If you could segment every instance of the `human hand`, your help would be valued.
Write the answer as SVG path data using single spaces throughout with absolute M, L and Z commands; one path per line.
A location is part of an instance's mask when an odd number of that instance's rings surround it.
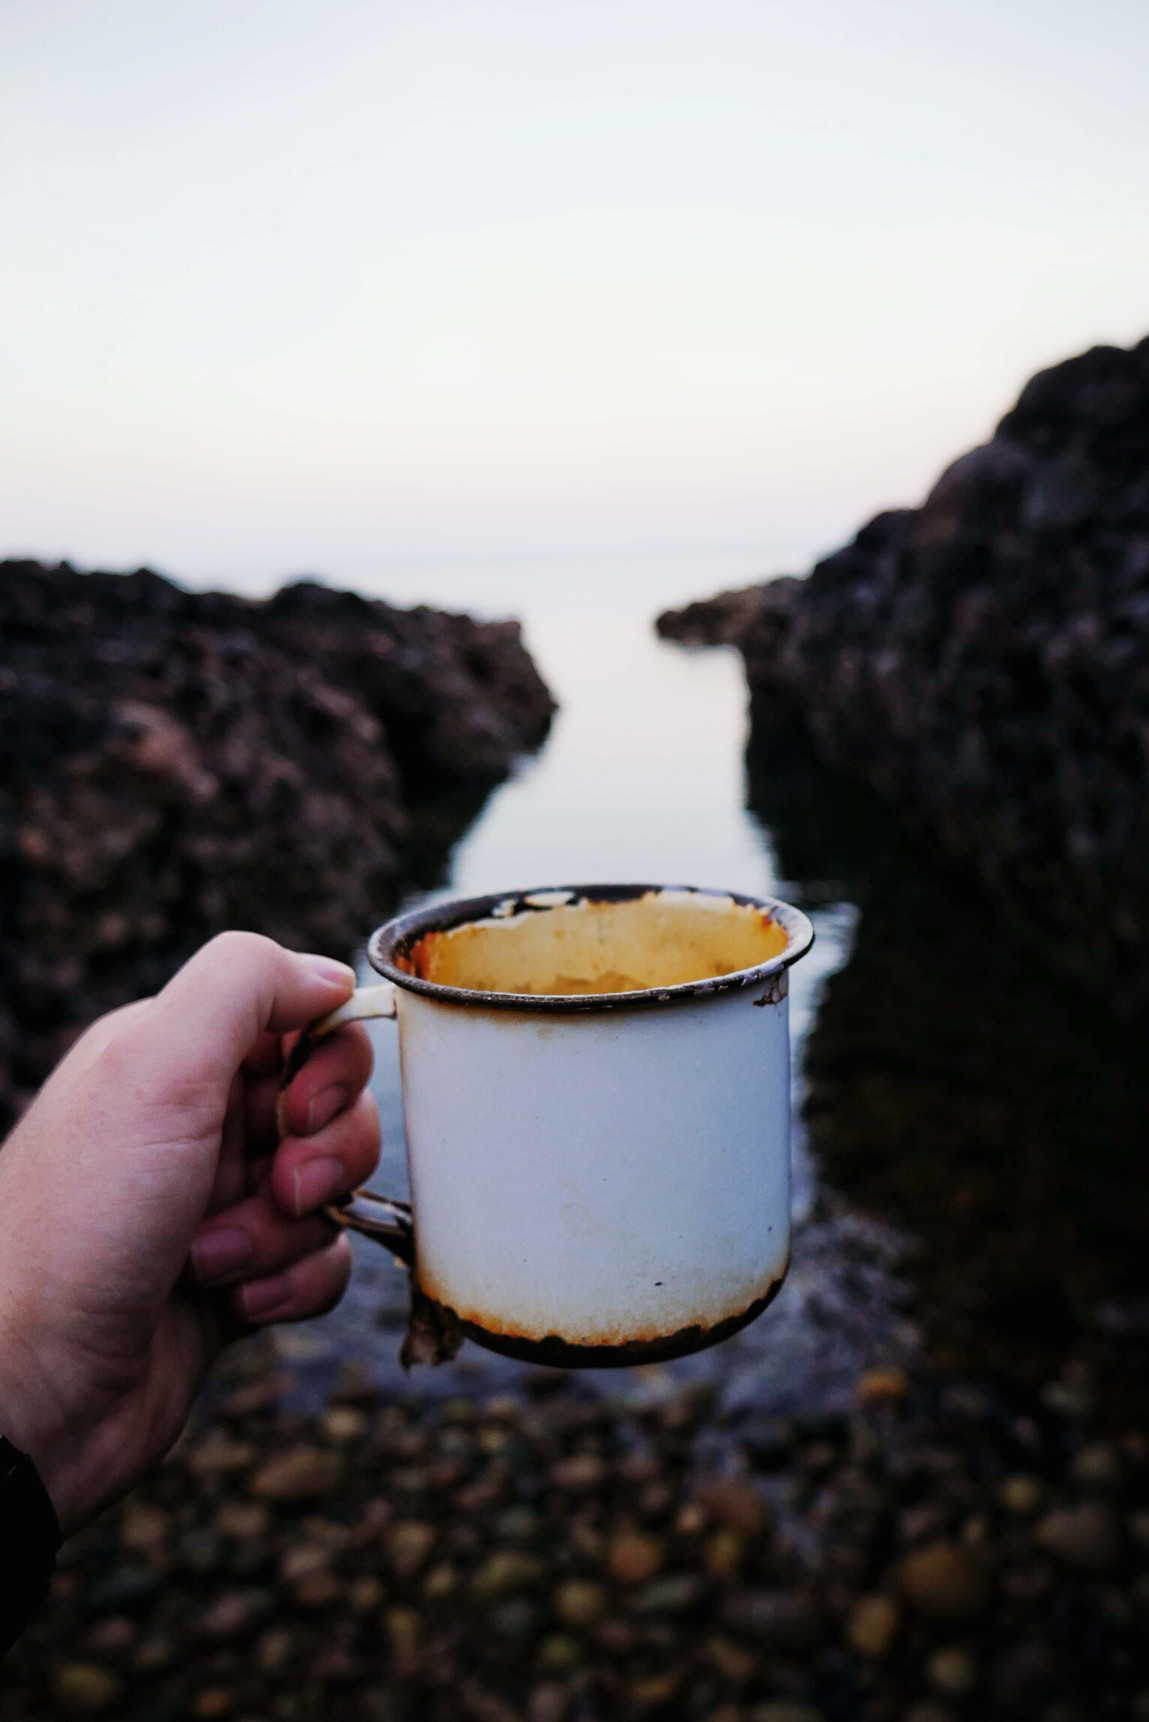
M 378 1160 L 380 1128 L 366 1088 L 373 1055 L 362 1027 L 346 1026 L 320 1044 L 284 1096 L 285 1139 L 277 1144 L 276 1107 L 286 1036 L 345 1001 L 355 984 L 352 970 L 327 958 L 294 954 L 255 934 L 226 933 L 200 950 L 157 996 L 102 1017 L 76 1042 L 0 1150 L 0 1431 L 35 1461 L 66 1534 L 126 1491 L 161 1457 L 181 1429 L 206 1369 L 226 1339 L 255 1326 L 321 1314 L 340 1298 L 350 1271 L 350 1246 L 314 1210 L 367 1178 Z

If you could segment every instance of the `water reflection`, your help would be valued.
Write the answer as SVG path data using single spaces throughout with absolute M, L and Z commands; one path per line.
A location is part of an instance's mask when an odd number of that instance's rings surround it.
M 874 797 L 819 767 L 797 727 L 761 724 L 752 733 L 747 753 L 749 803 L 772 837 L 780 870 L 806 902 L 845 897 L 861 911 L 849 959 L 828 981 L 806 1046 L 807 1126 L 826 1178 L 862 1208 L 906 1224 L 920 1243 L 913 1270 L 936 1361 L 949 1370 L 986 1369 L 1020 1381 L 1043 1381 L 1070 1350 L 1106 1356 L 1106 1372 L 1130 1387 L 1144 1377 L 1145 1295 L 1149 1282 L 1149 1192 L 1142 1174 L 1149 1108 L 1144 1059 L 1131 1032 L 1121 1030 L 1070 984 L 1050 977 L 1015 945 L 981 899 L 928 864 Z
M 596 611 L 530 619 L 526 635 L 542 672 L 562 703 L 555 727 L 542 754 L 495 794 L 455 854 L 449 889 L 465 894 L 538 883 L 602 878 L 680 881 L 770 895 L 778 889 L 772 841 L 744 805 L 745 689 L 739 661 L 732 652 L 689 653 L 655 639 L 648 616 Z M 658 1395 L 683 1379 L 711 1380 L 729 1406 L 751 1403 L 776 1409 L 848 1404 L 859 1370 L 869 1363 L 904 1358 L 916 1342 L 902 1311 L 903 1286 L 896 1268 L 903 1244 L 896 1230 L 820 1197 L 800 1119 L 802 1050 L 825 982 L 848 954 L 856 915 L 853 904 L 823 898 L 811 908 L 818 936 L 813 952 L 791 972 L 791 1031 L 794 1060 L 794 1203 L 797 1226 L 791 1272 L 780 1298 L 759 1322 L 715 1350 L 655 1371 L 587 1372 L 587 1384 L 612 1394 Z M 306 1396 L 318 1396 L 339 1358 L 357 1357 L 393 1392 L 440 1395 L 514 1385 L 524 1367 L 467 1345 L 456 1364 L 403 1377 L 395 1363 L 407 1311 L 405 1281 L 378 1247 L 357 1240 L 357 1265 L 350 1292 L 338 1311 L 305 1333 L 282 1338 Z M 374 1186 L 397 1195 L 406 1189 L 403 1125 L 395 1030 L 385 1023 L 374 1030 L 377 1064 L 373 1087 L 382 1115 L 386 1150 Z

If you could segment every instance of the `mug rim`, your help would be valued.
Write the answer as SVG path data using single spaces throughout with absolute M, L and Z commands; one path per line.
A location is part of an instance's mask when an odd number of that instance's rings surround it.
M 436 901 L 392 918 L 371 933 L 366 954 L 373 968 L 403 990 L 456 1006 L 567 1014 L 627 1008 L 648 1008 L 711 997 L 757 985 L 766 987 L 756 1004 L 779 1003 L 786 995 L 786 970 L 808 952 L 816 937 L 812 923 L 801 910 L 776 898 L 762 898 L 714 887 L 650 883 L 544 886 Z M 595 994 L 523 994 L 456 987 L 423 979 L 397 966 L 393 959 L 426 933 L 448 931 L 472 921 L 548 911 L 574 902 L 619 903 L 666 891 L 721 898 L 741 906 L 765 910 L 787 935 L 786 949 L 759 965 L 695 981 L 631 991 Z

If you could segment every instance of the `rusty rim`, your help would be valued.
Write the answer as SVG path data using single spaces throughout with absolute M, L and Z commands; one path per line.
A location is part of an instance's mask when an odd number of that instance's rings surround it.
M 404 990 L 458 1006 L 566 1013 L 652 1007 L 709 997 L 756 986 L 766 987 L 759 1003 L 773 1003 L 785 996 L 785 971 L 811 948 L 815 934 L 807 915 L 778 899 L 759 898 L 711 888 L 646 883 L 547 886 L 434 903 L 391 920 L 373 932 L 367 947 L 368 959 L 376 970 Z M 539 913 L 585 901 L 599 903 L 622 902 L 668 891 L 718 898 L 766 911 L 788 936 L 785 951 L 757 966 L 697 981 L 639 991 L 578 995 L 506 993 L 448 986 L 416 977 L 395 964 L 419 939 L 431 932 L 444 932 L 471 921 Z

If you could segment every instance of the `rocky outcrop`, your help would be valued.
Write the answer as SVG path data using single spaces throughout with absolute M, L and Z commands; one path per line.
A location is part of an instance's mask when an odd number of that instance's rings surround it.
M 1149 340 L 1131 350 L 1099 347 L 1034 377 L 988 443 L 950 465 L 921 508 L 881 514 L 805 580 L 781 580 L 661 618 L 662 634 L 690 641 L 735 641 L 744 654 L 753 702 L 762 715 L 798 710 L 822 760 L 871 784 L 945 855 L 970 867 L 1048 962 L 1080 979 L 1128 1017 L 1149 1006 L 1149 412 Z
M 229 926 L 259 929 L 292 945 L 345 955 L 393 902 L 401 879 L 435 870 L 493 784 L 546 734 L 554 704 L 511 622 L 485 623 L 424 608 L 403 610 L 310 583 L 287 587 L 264 604 L 218 593 L 188 593 L 146 569 L 123 576 L 8 561 L 0 569 L 0 1123 L 38 1083 L 82 1022 L 118 1001 L 152 989 L 213 931 Z

